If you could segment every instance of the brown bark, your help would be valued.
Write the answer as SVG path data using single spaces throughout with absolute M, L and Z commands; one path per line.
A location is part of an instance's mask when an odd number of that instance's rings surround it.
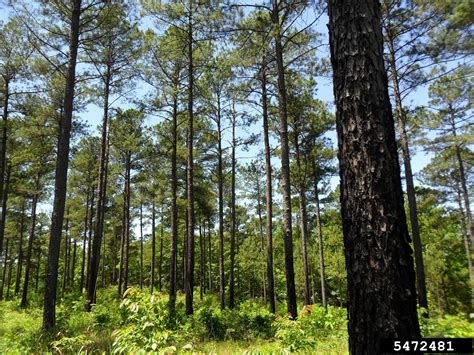
M 273 35 L 275 43 L 275 55 L 278 78 L 278 97 L 280 125 L 281 163 L 281 181 L 283 200 L 283 225 L 284 241 L 285 263 L 285 270 L 287 294 L 287 312 L 291 317 L 296 318 L 297 314 L 296 294 L 294 276 L 293 246 L 292 229 L 291 195 L 288 129 L 287 93 L 285 79 L 285 71 L 283 59 L 283 49 L 281 35 L 281 28 L 278 3 L 278 0 L 272 0 L 272 11 L 271 16 L 273 27 Z
M 69 147 L 72 122 L 73 107 L 75 83 L 75 75 L 79 38 L 81 7 L 81 0 L 74 0 L 72 3 L 70 28 L 69 59 L 68 57 L 67 75 L 64 100 L 64 113 L 60 125 L 60 132 L 58 144 L 56 165 L 54 197 L 48 256 L 48 260 L 45 278 L 45 291 L 43 315 L 43 329 L 48 330 L 54 327 L 56 318 L 55 310 L 56 302 L 56 294 L 58 273 L 59 255 L 67 186 L 67 175 L 69 159 Z
M 2 198 L 2 212 L 0 218 L 0 254 L 1 256 L 3 246 L 3 242 L 5 229 L 7 213 L 7 205 L 9 192 L 9 188 L 11 171 L 11 165 L 7 162 L 6 170 L 6 174 L 3 187 L 0 187 L 0 195 Z M 4 125 L 6 124 L 4 121 Z M 2 139 L 6 139 L 5 137 Z M 0 184 L 2 184 L 1 180 Z
M 355 354 L 365 353 L 378 354 L 381 338 L 420 338 L 420 331 L 417 318 L 415 276 L 404 207 L 393 118 L 388 92 L 388 82 L 383 60 L 383 44 L 380 3 L 374 0 L 330 0 L 329 5 L 329 26 L 331 57 L 336 108 L 336 123 L 338 139 L 341 186 L 341 204 L 346 263 L 348 275 L 348 310 L 349 352 Z

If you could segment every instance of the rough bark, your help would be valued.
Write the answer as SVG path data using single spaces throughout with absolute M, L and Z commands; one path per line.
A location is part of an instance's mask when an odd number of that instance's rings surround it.
M 286 289 L 287 289 L 287 311 L 291 317 L 296 318 L 297 314 L 296 294 L 295 285 L 292 228 L 291 195 L 289 150 L 288 127 L 287 93 L 285 79 L 285 71 L 283 59 L 283 49 L 281 37 L 281 28 L 278 3 L 278 0 L 272 0 L 272 11 L 271 16 L 273 27 L 273 35 L 275 43 L 275 55 L 278 78 L 278 100 L 280 124 L 281 164 L 281 183 L 283 199 L 283 224 L 285 263 Z
M 43 328 L 48 331 L 55 326 L 56 315 L 55 313 L 59 255 L 67 186 L 67 174 L 69 159 L 69 147 L 72 122 L 73 107 L 75 83 L 75 75 L 79 38 L 81 7 L 81 0 L 74 0 L 72 3 L 72 9 L 70 27 L 70 32 L 69 55 L 67 69 L 67 75 L 64 100 L 64 112 L 60 124 L 60 132 L 57 150 L 54 197 L 48 256 L 48 260 L 45 278 L 45 291 L 43 317 Z
M 349 351 L 354 354 L 364 353 L 375 354 L 379 352 L 381 338 L 420 338 L 420 331 L 417 318 L 415 276 L 404 207 L 393 119 L 389 97 L 387 76 L 384 66 L 380 3 L 374 0 L 330 0 L 329 5 L 329 26 L 331 57 L 336 108 L 336 123 L 338 139 L 341 186 L 341 203 L 346 264 L 348 275 L 348 311 Z
M 261 82 L 262 95 L 261 99 L 262 103 L 263 131 L 264 135 L 265 157 L 266 189 L 265 187 L 266 195 L 266 231 L 267 253 L 267 268 L 268 290 L 268 296 L 270 304 L 270 309 L 272 313 L 276 312 L 274 279 L 273 268 L 273 234 L 272 219 L 273 215 L 272 190 L 272 176 L 271 153 L 271 149 L 269 139 L 268 105 L 267 90 L 267 86 L 266 65 L 264 59 L 263 63 L 261 77 L 262 75 Z

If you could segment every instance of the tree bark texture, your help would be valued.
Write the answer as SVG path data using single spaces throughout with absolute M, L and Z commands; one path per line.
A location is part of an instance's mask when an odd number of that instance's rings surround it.
M 384 66 L 380 3 L 375 0 L 330 0 L 329 5 L 329 26 L 331 57 L 336 108 L 336 124 L 338 139 L 341 186 L 341 205 L 346 263 L 348 275 L 348 311 L 349 351 L 353 354 L 378 354 L 381 338 L 420 338 L 420 332 L 417 316 L 415 278 L 410 242 L 404 209 L 394 125 L 389 97 L 387 76 Z

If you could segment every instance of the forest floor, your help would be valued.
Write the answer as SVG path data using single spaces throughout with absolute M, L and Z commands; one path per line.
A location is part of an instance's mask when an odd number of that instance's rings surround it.
M 201 300 L 196 294 L 195 313 L 192 317 L 185 317 L 182 297 L 178 297 L 176 312 L 172 317 L 167 306 L 167 296 L 157 292 L 153 294 L 134 288 L 127 290 L 123 299 L 118 299 L 115 288 L 100 290 L 97 304 L 90 313 L 84 311 L 84 297 L 79 293 L 68 294 L 59 300 L 57 308 L 57 327 L 53 332 L 44 333 L 41 328 L 42 317 L 41 294 L 33 295 L 28 309 L 21 309 L 17 297 L 0 303 L 0 354 L 47 353 L 167 353 L 220 354 L 284 354 L 292 352 L 327 354 L 347 354 L 346 312 L 343 308 L 329 306 L 327 311 L 317 305 L 313 305 L 310 312 L 305 309 L 296 322 L 282 317 L 284 304 L 279 315 L 272 315 L 259 300 L 244 301 L 235 309 L 220 310 L 216 296 L 206 296 Z M 446 336 L 473 337 L 474 326 L 460 315 L 423 321 L 422 329 L 425 336 Z

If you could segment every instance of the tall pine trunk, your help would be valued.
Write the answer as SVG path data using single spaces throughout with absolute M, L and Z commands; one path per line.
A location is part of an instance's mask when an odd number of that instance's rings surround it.
M 76 65 L 79 40 L 81 5 L 82 0 L 73 0 L 70 27 L 70 34 L 69 53 L 64 101 L 64 112 L 60 122 L 60 132 L 57 150 L 57 158 L 56 165 L 53 210 L 51 220 L 50 239 L 48 255 L 48 260 L 45 278 L 45 290 L 43 316 L 43 328 L 48 331 L 55 326 L 56 316 L 55 310 L 60 246 L 65 204 L 66 200 L 67 180 L 67 175 L 69 159 L 69 149 L 72 121 L 74 95 L 76 71 Z
M 8 126 L 9 103 L 10 95 L 9 84 L 11 84 L 7 76 L 4 81 L 3 100 L 2 134 L 2 139 L 0 147 L 0 197 L 2 197 L 2 201 L 5 200 L 4 195 L 5 187 L 6 183 L 5 182 L 6 178 L 5 175 L 7 163 L 7 148 Z M 3 243 L 5 231 L 5 222 L 6 209 L 2 202 L 2 214 L 0 218 L 0 256 L 3 250 Z
M 374 0 L 329 0 L 329 26 L 331 57 L 336 108 L 336 123 L 338 139 L 341 186 L 341 205 L 346 264 L 348 275 L 348 311 L 349 351 L 353 354 L 367 353 L 372 354 L 380 353 L 380 339 L 385 338 L 400 338 L 411 339 L 421 337 L 417 318 L 415 276 L 404 207 L 394 125 L 388 91 L 388 81 L 384 66 L 380 3 Z
M 89 202 L 90 194 L 89 190 L 88 190 L 86 198 L 86 209 L 84 219 L 83 241 L 82 246 L 82 255 L 81 272 L 80 287 L 81 293 L 85 286 L 84 282 L 86 261 L 86 249 L 87 235 L 88 229 L 89 207 Z
M 3 249 L 2 249 L 5 230 L 6 221 L 7 213 L 7 206 L 9 190 L 10 179 L 11 171 L 11 164 L 7 163 L 6 166 L 5 178 L 4 182 L 4 186 L 0 187 L 0 193 L 2 205 L 2 212 L 0 218 L 0 256 Z M 6 134 L 4 131 L 4 137 L 1 139 L 6 139 Z M 8 124 L 4 120 L 4 125 Z M 0 184 L 2 184 L 1 180 Z
M 170 309 L 173 313 L 175 309 L 177 287 L 177 263 L 178 241 L 178 224 L 177 201 L 177 140 L 178 118 L 178 98 L 176 93 L 173 98 L 172 130 L 172 144 L 171 167 L 171 188 L 172 192 L 171 205 L 171 223 L 170 246 L 169 282 L 169 303 Z M 175 81 L 175 88 L 178 89 L 179 82 Z
M 111 66 L 110 62 L 107 66 L 107 71 L 105 75 L 104 90 L 104 100 L 103 115 L 101 133 L 101 143 L 99 163 L 98 184 L 95 213 L 96 213 L 94 229 L 94 236 L 92 244 L 92 253 L 90 269 L 90 276 L 88 281 L 86 310 L 91 311 L 91 305 L 95 303 L 97 280 L 99 271 L 101 243 L 103 235 L 104 215 L 104 204 L 106 184 L 107 150 L 107 132 L 108 124 L 109 102 L 111 75 Z
M 33 247 L 33 242 L 35 234 L 36 220 L 36 211 L 39 194 L 40 185 L 40 177 L 38 173 L 35 180 L 35 190 L 34 194 L 32 198 L 31 217 L 31 222 L 30 233 L 28 242 L 26 263 L 25 272 L 24 282 L 23 286 L 21 304 L 19 305 L 23 308 L 26 308 L 28 304 L 28 298 L 27 300 L 30 274 L 31 267 L 31 263 Z
M 155 270 L 156 248 L 156 231 L 155 224 L 156 218 L 155 197 L 153 193 L 152 198 L 152 214 L 151 223 L 152 233 L 151 238 L 152 236 L 151 245 L 151 265 L 150 286 L 150 291 L 152 294 L 154 290 L 155 278 Z
M 283 200 L 283 224 L 286 286 L 287 292 L 287 311 L 293 318 L 297 318 L 297 311 L 294 269 L 293 244 L 292 231 L 291 193 L 290 176 L 289 144 L 288 137 L 288 122 L 287 95 L 285 79 L 285 71 L 283 59 L 283 52 L 281 28 L 278 3 L 278 0 L 272 0 L 272 11 L 271 16 L 273 27 L 273 35 L 275 43 L 275 55 L 278 78 L 278 96 L 280 125 L 281 163 L 281 180 Z
M 5 255 L 3 261 L 2 279 L 0 289 L 0 300 L 3 300 L 4 287 L 6 279 L 6 271 L 8 267 L 7 263 L 9 255 L 9 243 L 10 239 L 6 239 Z
M 229 295 L 229 308 L 235 308 L 235 261 L 236 227 L 236 223 L 235 188 L 236 166 L 236 143 L 237 145 L 236 136 L 236 121 L 237 119 L 235 109 L 235 102 L 233 102 L 232 107 L 232 141 L 231 164 L 231 218 L 230 253 Z
M 319 256 L 320 275 L 321 295 L 321 300 L 322 304 L 325 309 L 327 308 L 326 296 L 325 275 L 324 249 L 322 228 L 321 219 L 320 204 L 319 195 L 318 182 L 315 177 L 314 186 L 314 191 L 316 207 L 316 224 L 318 237 L 318 241 L 319 247 L 318 246 Z M 316 164 L 313 163 L 313 171 L 316 171 L 315 166 Z
M 296 161 L 298 172 L 298 183 L 299 205 L 300 218 L 302 255 L 304 283 L 304 299 L 306 306 L 311 304 L 310 288 L 309 273 L 308 246 L 308 227 L 306 203 L 305 180 L 304 174 L 301 162 L 301 158 L 299 142 L 299 135 L 298 122 L 294 122 L 294 134 L 296 157 Z
M 398 74 L 398 69 L 396 63 L 396 54 L 393 41 L 391 34 L 392 30 L 389 23 L 387 28 L 388 38 L 387 42 L 389 50 L 389 63 L 392 73 L 393 91 L 395 99 L 397 124 L 400 136 L 400 141 L 405 171 L 405 177 L 410 218 L 415 258 L 415 267 L 417 283 L 418 299 L 419 307 L 428 308 L 425 274 L 422 247 L 418 217 L 416 196 L 413 176 L 408 138 L 406 130 L 406 113 L 403 107 Z
M 267 253 L 267 268 L 268 290 L 268 296 L 270 303 L 270 310 L 273 314 L 276 312 L 274 279 L 273 266 L 273 231 L 272 220 L 273 216 L 272 189 L 272 176 L 271 153 L 271 149 L 269 139 L 269 129 L 267 87 L 266 65 L 264 59 L 261 71 L 261 83 L 262 95 L 261 99 L 262 103 L 263 128 L 264 138 L 265 153 L 266 193 L 266 231 Z
M 224 179 L 223 168 L 223 158 L 222 139 L 221 116 L 221 106 L 220 95 L 217 96 L 217 122 L 218 144 L 218 209 L 219 227 L 218 231 L 219 237 L 219 286 L 220 306 L 221 310 L 225 308 L 225 284 L 224 261 L 224 218 L 223 203 L 224 205 L 223 192 Z
M 24 257 L 23 252 L 23 244 L 25 225 L 26 202 L 26 198 L 23 198 L 22 209 L 20 220 L 20 236 L 18 254 L 18 261 L 17 265 L 15 285 L 14 294 L 18 295 L 20 288 L 23 266 L 23 261 Z
M 190 0 L 190 12 L 188 22 L 188 88 L 187 137 L 187 238 L 185 280 L 184 284 L 185 292 L 186 314 L 189 315 L 193 314 L 193 301 L 194 279 L 194 198 L 193 167 L 193 128 L 194 114 L 193 110 L 194 96 L 194 74 L 193 51 L 193 27 L 192 0 Z

